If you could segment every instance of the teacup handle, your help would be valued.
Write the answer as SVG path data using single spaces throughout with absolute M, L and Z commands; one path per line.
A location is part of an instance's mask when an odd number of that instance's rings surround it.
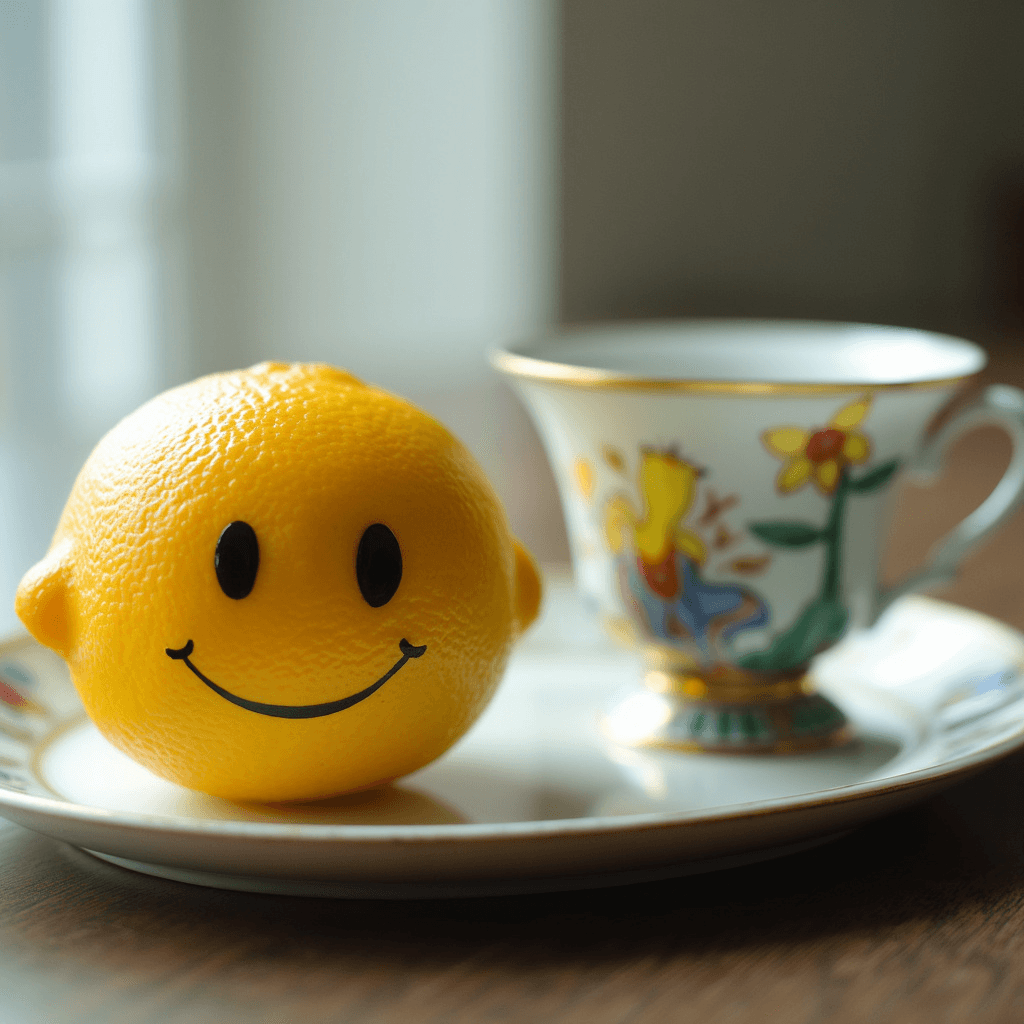
M 934 546 L 924 569 L 889 588 L 881 588 L 876 606 L 878 614 L 903 594 L 952 581 L 964 556 L 1005 521 L 1024 500 L 1024 391 L 1008 385 L 992 385 L 987 388 L 977 400 L 957 414 L 926 442 L 911 468 L 911 475 L 929 481 L 940 473 L 946 451 L 952 442 L 968 431 L 982 426 L 993 425 L 1002 427 L 1010 436 L 1013 448 L 1009 466 L 989 496 Z

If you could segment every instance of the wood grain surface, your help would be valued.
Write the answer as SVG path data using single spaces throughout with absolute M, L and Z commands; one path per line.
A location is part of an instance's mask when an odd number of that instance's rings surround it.
M 443 902 L 349 902 L 246 895 L 159 881 L 120 870 L 14 826 L 0 826 L 0 1024 L 143 1022 L 360 1022 L 614 1024 L 753 1022 L 1007 1022 L 1024 1020 L 1024 754 L 1013 757 L 915 809 L 875 823 L 815 851 L 751 867 L 655 884 L 555 895 Z M 1006 463 L 1008 447 L 1000 437 L 979 431 L 954 451 L 947 480 L 935 490 L 905 492 L 889 555 L 893 575 L 911 567 L 940 533 L 979 500 Z M 1024 518 L 1022 513 L 973 559 L 947 596 L 1024 628 Z M 1024 381 L 1019 346 L 996 349 L 992 376 Z

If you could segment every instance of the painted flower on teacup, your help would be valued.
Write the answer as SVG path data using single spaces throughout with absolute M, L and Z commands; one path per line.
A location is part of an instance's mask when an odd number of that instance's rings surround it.
M 866 396 L 841 408 L 825 427 L 809 430 L 794 426 L 777 426 L 760 435 L 767 450 L 785 461 L 775 481 L 779 493 L 789 494 L 811 481 L 830 502 L 828 516 L 823 526 L 788 520 L 765 521 L 748 524 L 751 532 L 773 547 L 795 549 L 820 544 L 825 548 L 824 568 L 818 590 L 791 625 L 775 637 L 765 650 L 747 654 L 737 662 L 743 668 L 757 672 L 783 672 L 800 669 L 816 654 L 834 643 L 844 634 L 849 616 L 841 596 L 842 550 L 845 511 L 850 494 L 868 494 L 884 488 L 900 465 L 894 458 L 856 477 L 850 473 L 850 466 L 868 461 L 872 448 L 869 437 L 855 429 L 871 409 L 872 397 Z
M 810 480 L 824 496 L 831 496 L 836 489 L 841 473 L 847 465 L 866 461 L 871 451 L 871 444 L 867 436 L 854 428 L 864 419 L 871 405 L 870 395 L 845 406 L 832 417 L 827 426 L 811 431 L 792 426 L 775 427 L 762 433 L 762 442 L 771 453 L 785 461 L 776 480 L 776 486 L 780 493 L 786 493 L 799 489 Z

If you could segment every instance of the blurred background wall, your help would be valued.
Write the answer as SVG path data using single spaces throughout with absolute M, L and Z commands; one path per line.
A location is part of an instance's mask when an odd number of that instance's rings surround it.
M 804 0 L 685 2 L 666 0 L 564 0 L 562 27 L 562 316 L 569 320 L 665 315 L 768 315 L 867 321 L 972 332 L 1020 314 L 1021 213 L 1024 189 L 1024 4 L 1011 0 L 967 4 L 953 0 L 862 0 L 847 4 Z
M 186 296 L 174 290 L 175 268 L 181 260 L 181 216 L 176 177 L 178 151 L 173 132 L 173 103 L 178 80 L 168 60 L 175 50 L 164 46 L 174 9 L 144 0 L 64 0 L 12 2 L 0 1 L 0 628 L 16 625 L 11 602 L 19 576 L 46 548 L 76 470 L 99 435 L 127 411 L 190 368 L 180 349 Z
M 532 429 L 484 358 L 490 345 L 568 321 L 674 315 L 775 315 L 893 322 L 992 338 L 1024 320 L 1024 4 L 864 0 L 856 5 L 740 0 L 374 0 L 0 0 L 0 594 L 11 594 L 22 571 L 44 551 L 76 469 L 101 432 L 155 391 L 203 373 L 272 358 L 329 360 L 412 398 L 438 415 L 469 443 L 495 481 L 517 530 L 543 559 L 564 557 L 566 549 L 553 488 Z M 2 597 L 0 627 L 15 624 Z

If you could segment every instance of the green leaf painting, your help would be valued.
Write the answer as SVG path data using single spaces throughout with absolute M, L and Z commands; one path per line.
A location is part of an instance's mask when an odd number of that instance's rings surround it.
M 898 460 L 891 460 L 866 473 L 858 479 L 851 479 L 848 484 L 849 489 L 857 493 L 869 493 L 879 490 L 888 484 L 890 480 L 899 468 Z
M 752 523 L 748 527 L 750 531 L 764 541 L 774 546 L 786 548 L 799 548 L 818 542 L 822 539 L 822 530 L 809 524 L 793 522 L 776 521 Z
M 809 603 L 790 627 L 775 638 L 766 650 L 752 653 L 739 659 L 740 666 L 749 670 L 767 672 L 780 671 L 806 663 L 816 654 L 840 638 L 845 630 L 848 614 L 846 609 L 838 600 L 818 598 Z

